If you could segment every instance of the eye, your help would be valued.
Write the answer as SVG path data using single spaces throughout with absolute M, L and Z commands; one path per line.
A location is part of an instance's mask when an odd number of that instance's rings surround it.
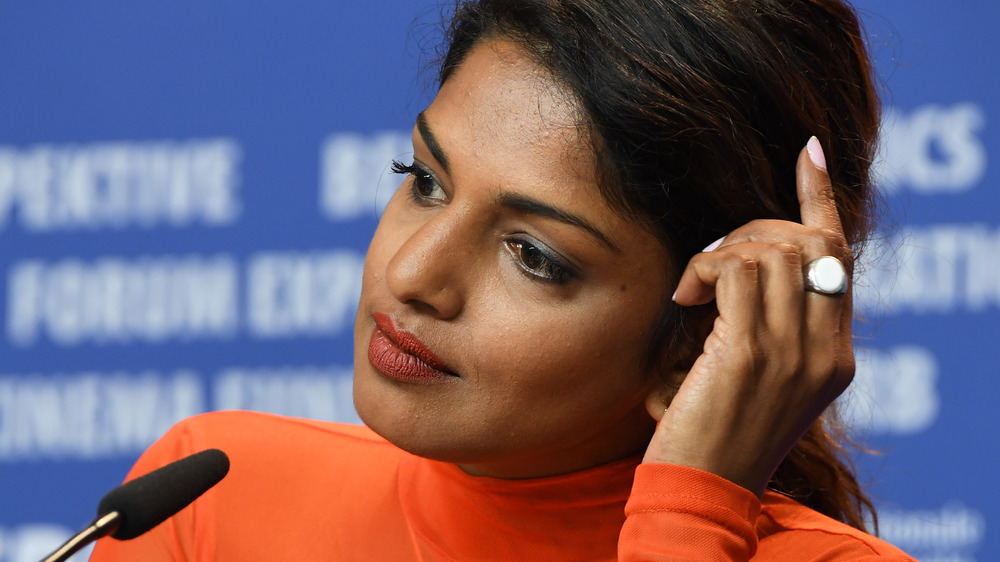
M 431 171 L 424 166 L 415 162 L 409 165 L 393 160 L 391 166 L 392 173 L 408 175 L 413 177 L 413 181 L 410 189 L 413 200 L 421 204 L 447 201 L 447 195 Z
M 566 283 L 574 273 L 573 268 L 569 265 L 554 252 L 543 244 L 534 240 L 518 238 L 512 238 L 505 241 L 506 246 L 521 268 L 530 278 L 558 285 Z

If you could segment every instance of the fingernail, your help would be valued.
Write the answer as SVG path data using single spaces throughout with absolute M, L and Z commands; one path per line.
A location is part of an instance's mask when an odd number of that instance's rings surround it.
M 806 147 L 810 159 L 816 167 L 823 170 L 827 169 L 825 156 L 821 145 L 817 137 L 813 136 L 808 141 Z
M 707 246 L 702 250 L 702 253 L 709 252 L 713 251 L 719 247 L 726 237 L 724 236 L 715 241 Z
M 672 295 L 671 299 L 672 301 L 676 301 L 677 291 L 675 290 Z

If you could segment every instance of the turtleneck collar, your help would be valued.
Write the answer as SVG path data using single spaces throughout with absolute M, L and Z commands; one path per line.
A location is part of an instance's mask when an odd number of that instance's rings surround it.
M 453 464 L 409 456 L 400 464 L 399 479 L 400 500 L 415 540 L 435 558 L 511 560 L 522 559 L 529 553 L 538 560 L 539 550 L 549 547 L 564 560 L 567 547 L 589 553 L 587 559 L 615 559 L 619 533 L 625 520 L 624 507 L 631 489 L 635 469 L 642 457 L 636 456 L 574 473 L 533 479 L 505 479 L 471 476 Z

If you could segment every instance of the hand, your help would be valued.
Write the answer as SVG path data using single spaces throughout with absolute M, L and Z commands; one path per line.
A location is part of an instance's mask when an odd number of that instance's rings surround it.
M 651 398 L 646 405 L 659 423 L 643 460 L 696 467 L 719 475 L 761 495 L 785 455 L 854 377 L 854 362 L 851 337 L 852 304 L 850 290 L 842 295 L 817 294 L 803 289 L 804 268 L 810 261 L 827 254 L 838 258 L 851 272 L 852 257 L 843 232 L 819 143 L 814 140 L 799 154 L 795 178 L 803 223 L 757 219 L 730 233 L 716 250 L 698 254 L 689 262 L 679 281 L 674 301 L 685 307 L 716 301 L 718 315 L 699 355 L 665 412 L 662 402 Z

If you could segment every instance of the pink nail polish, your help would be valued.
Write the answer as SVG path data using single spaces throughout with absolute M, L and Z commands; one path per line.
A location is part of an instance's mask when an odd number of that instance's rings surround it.
M 702 253 L 709 252 L 713 251 L 719 247 L 726 237 L 722 237 L 705 247 L 702 251 Z
M 806 147 L 810 159 L 816 167 L 823 170 L 827 169 L 825 156 L 821 145 L 818 139 L 813 135 L 808 141 Z

